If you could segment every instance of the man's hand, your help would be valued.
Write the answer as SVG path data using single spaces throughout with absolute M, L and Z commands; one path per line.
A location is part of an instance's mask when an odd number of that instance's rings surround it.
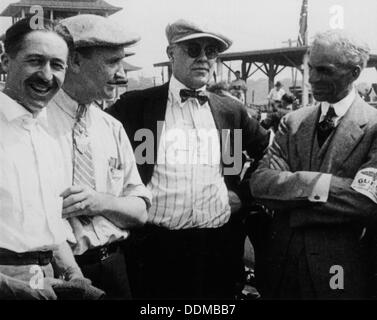
M 104 198 L 106 195 L 98 192 L 86 186 L 75 185 L 68 188 L 59 195 L 63 197 L 63 218 L 68 218 L 85 215 L 88 216 L 93 216 L 101 214 L 103 210 L 102 204 L 104 203 Z
M 43 278 L 43 289 L 36 289 L 32 288 L 28 282 L 19 280 L 2 274 L 0 274 L 0 299 L 3 300 L 52 300 L 56 300 L 57 297 L 52 287 L 54 285 L 63 283 L 60 279 L 47 278 Z
M 271 155 L 270 160 L 270 169 L 281 171 L 291 171 L 290 167 L 289 166 L 286 161 L 274 155 Z
M 242 205 L 241 201 L 237 194 L 234 191 L 228 190 L 229 204 L 231 208 L 231 213 L 234 213 L 240 210 Z
M 63 281 L 59 279 L 51 278 L 48 277 L 43 279 L 43 289 L 32 289 L 38 297 L 39 300 L 56 300 L 57 298 L 53 288 L 54 286 L 59 285 L 63 283 Z

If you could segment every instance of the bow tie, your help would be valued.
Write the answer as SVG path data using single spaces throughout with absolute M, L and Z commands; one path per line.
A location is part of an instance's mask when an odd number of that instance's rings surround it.
M 208 101 L 208 98 L 203 92 L 199 91 L 185 89 L 181 89 L 180 92 L 181 102 L 185 102 L 187 99 L 192 98 L 196 98 L 200 104 L 201 105 L 202 105 Z

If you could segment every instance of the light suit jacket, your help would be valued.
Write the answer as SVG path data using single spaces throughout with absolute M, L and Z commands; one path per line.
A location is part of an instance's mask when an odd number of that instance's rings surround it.
M 353 190 L 350 186 L 357 172 L 363 168 L 377 168 L 377 110 L 367 104 L 357 95 L 349 109 L 323 146 L 319 148 L 317 141 L 316 128 L 320 113 L 320 106 L 306 107 L 291 113 L 283 118 L 273 143 L 252 176 L 250 182 L 252 194 L 261 202 L 276 210 L 265 250 L 260 262 L 260 269 L 266 278 L 263 285 L 266 296 L 272 295 L 278 287 L 293 230 L 299 230 L 303 235 L 306 255 L 310 273 L 318 298 L 363 298 L 366 294 L 367 273 L 366 252 L 361 239 L 363 228 L 377 221 L 377 205 L 367 197 Z M 324 203 L 316 203 L 308 201 L 315 185 L 323 173 L 332 174 L 328 200 Z M 344 271 L 344 290 L 333 290 L 329 284 L 331 277 L 330 268 L 335 265 L 340 265 Z M 278 156 L 289 165 L 291 171 L 281 171 L 270 169 L 270 160 L 272 155 Z

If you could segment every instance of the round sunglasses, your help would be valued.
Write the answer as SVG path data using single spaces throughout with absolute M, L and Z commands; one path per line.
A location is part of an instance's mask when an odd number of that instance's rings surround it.
M 217 58 L 219 54 L 219 50 L 217 46 L 213 45 L 209 45 L 203 48 L 199 43 L 198 43 L 192 42 L 194 43 L 182 44 L 180 45 L 190 58 L 196 58 L 200 56 L 202 52 L 202 49 L 204 49 L 205 55 L 206 55 L 208 59 L 213 59 Z

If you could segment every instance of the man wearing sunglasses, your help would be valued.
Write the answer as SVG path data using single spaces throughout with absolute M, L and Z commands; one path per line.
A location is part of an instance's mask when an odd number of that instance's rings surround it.
M 257 161 L 269 143 L 267 135 L 257 122 L 248 117 L 246 109 L 234 99 L 207 92 L 206 87 L 211 77 L 218 54 L 229 48 L 232 42 L 224 36 L 184 20 L 179 20 L 167 26 L 166 33 L 169 44 L 167 52 L 172 68 L 172 76 L 169 83 L 151 89 L 126 93 L 108 111 L 123 123 L 134 149 L 141 178 L 153 193 L 153 203 L 148 215 L 148 223 L 133 240 L 126 250 L 130 260 L 135 262 L 130 268 L 130 279 L 134 297 L 154 299 L 203 299 L 232 298 L 235 288 L 235 279 L 237 272 L 236 254 L 243 250 L 243 245 L 236 247 L 238 230 L 230 217 L 240 209 L 239 188 L 239 170 L 230 174 L 228 169 L 233 165 L 223 157 L 229 152 L 242 163 L 242 150 L 246 150 Z M 139 151 L 144 147 L 153 156 L 151 162 L 149 156 L 144 162 Z M 147 130 L 152 133 L 152 140 L 148 139 Z

